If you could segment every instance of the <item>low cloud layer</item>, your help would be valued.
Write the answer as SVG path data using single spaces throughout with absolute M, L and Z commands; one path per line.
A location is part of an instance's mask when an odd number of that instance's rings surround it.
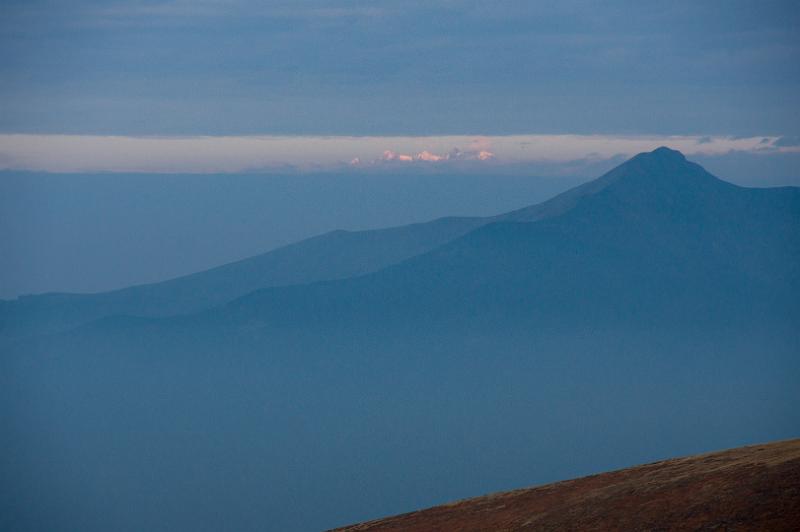
M 352 166 L 372 166 L 395 162 L 404 163 L 420 162 L 427 163 L 441 163 L 461 161 L 486 161 L 494 159 L 495 155 L 490 151 L 476 148 L 470 144 L 470 148 L 463 152 L 459 147 L 455 147 L 449 152 L 441 154 L 437 154 L 427 150 L 424 150 L 414 155 L 399 153 L 392 150 L 385 150 L 380 158 L 372 161 L 365 165 L 359 156 L 350 161 Z
M 545 135 L 373 137 L 329 136 L 251 136 L 155 137 L 0 134 L 0 169 L 60 172 L 230 173 L 260 171 L 300 172 L 359 168 L 377 170 L 382 168 L 417 167 L 499 168 L 535 164 L 558 168 L 567 169 L 620 159 L 664 145 L 680 150 L 689 156 L 721 156 L 732 153 L 767 154 L 800 152 L 800 146 L 775 136 L 738 137 L 686 136 Z

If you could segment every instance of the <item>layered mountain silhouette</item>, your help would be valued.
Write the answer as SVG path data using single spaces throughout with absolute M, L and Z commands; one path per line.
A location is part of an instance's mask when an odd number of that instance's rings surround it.
M 0 529 L 21 523 L 34 530 L 310 530 L 359 522 L 469 496 L 579 476 L 668 457 L 796 436 L 800 429 L 800 356 L 800 189 L 755 189 L 735 186 L 716 178 L 674 150 L 662 148 L 637 156 L 599 178 L 541 204 L 489 218 L 447 218 L 424 224 L 375 231 L 330 233 L 247 260 L 167 282 L 94 295 L 41 295 L 3 302 L 0 371 L 0 418 L 7 429 L 0 441 Z
M 106 316 L 121 314 L 154 317 L 194 312 L 218 305 L 262 288 L 350 277 L 370 272 L 429 250 L 469 231 L 485 222 L 479 218 L 444 218 L 432 222 L 388 229 L 354 232 L 334 231 L 254 257 L 202 272 L 162 282 L 95 294 L 44 294 L 0 302 L 0 335 L 10 337 L 63 330 Z
M 673 149 L 663 148 L 637 156 L 601 177 L 540 204 L 489 218 L 443 218 L 431 222 L 389 229 L 355 232 L 335 231 L 252 258 L 169 281 L 98 294 L 43 294 L 0 303 L 0 335 L 10 337 L 65 330 L 100 318 L 117 315 L 159 317 L 197 312 L 223 304 L 261 289 L 356 277 L 404 263 L 367 279 L 292 291 L 323 291 L 327 303 L 352 306 L 360 289 L 386 304 L 398 299 L 413 300 L 423 297 L 453 305 L 458 294 L 470 298 L 503 295 L 498 282 L 517 295 L 536 289 L 540 305 L 567 304 L 566 293 L 602 290 L 613 292 L 613 298 L 635 297 L 637 281 L 647 284 L 638 304 L 646 305 L 646 297 L 662 298 L 658 290 L 677 282 L 682 292 L 698 290 L 701 284 L 708 293 L 708 304 L 737 291 L 777 289 L 776 297 L 787 294 L 784 283 L 797 283 L 799 190 L 792 187 L 751 190 L 720 181 Z M 284 298 L 282 290 L 259 295 L 263 300 Z M 339 289 L 349 293 L 340 298 L 330 292 Z M 280 303 L 276 310 L 284 316 L 287 309 Z M 437 268 L 448 278 L 441 280 Z
M 798 317 L 800 280 L 800 194 L 797 189 L 746 189 L 722 182 L 674 151 L 664 148 L 637 157 L 597 180 L 577 188 L 543 204 L 504 215 L 433 250 L 366 276 L 333 282 L 258 291 L 210 314 L 215 319 L 224 312 L 253 325 L 255 319 L 265 326 L 304 324 L 310 319 L 325 321 L 392 319 L 423 320 L 425 324 L 471 318 L 500 325 L 516 318 L 556 326 L 578 319 L 587 324 L 628 323 L 640 319 L 675 319 L 710 322 L 734 318 L 791 320 Z

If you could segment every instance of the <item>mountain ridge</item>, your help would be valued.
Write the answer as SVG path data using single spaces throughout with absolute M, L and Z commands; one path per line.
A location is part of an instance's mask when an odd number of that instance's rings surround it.
M 636 240 L 637 251 L 628 257 L 627 277 L 621 277 L 615 269 L 571 274 L 584 282 L 592 275 L 604 275 L 607 281 L 614 279 L 615 295 L 606 286 L 607 298 L 626 293 L 626 284 L 638 277 L 639 262 L 648 258 L 650 266 L 662 270 L 662 279 L 679 291 L 709 291 L 708 297 L 723 297 L 716 305 L 722 311 L 725 295 L 739 284 L 761 290 L 759 276 L 776 277 L 796 284 L 800 273 L 789 259 L 800 254 L 800 240 L 797 229 L 800 218 L 800 194 L 795 190 L 748 189 L 728 184 L 712 176 L 698 165 L 686 165 L 687 173 L 681 176 L 698 186 L 699 190 L 689 190 L 681 183 L 668 182 L 668 193 L 662 193 L 663 186 L 653 193 L 650 186 L 642 188 L 640 182 L 629 179 L 628 167 L 623 165 L 602 178 L 607 180 L 587 195 L 584 190 L 564 193 L 573 209 L 539 219 L 535 224 L 501 217 L 439 247 L 363 277 L 316 285 L 326 296 L 320 298 L 326 302 L 346 300 L 350 291 L 388 301 L 425 300 L 434 309 L 437 303 L 425 294 L 436 286 L 438 280 L 420 281 L 431 268 L 425 261 L 429 259 L 447 261 L 434 267 L 451 278 L 475 258 L 482 257 L 477 276 L 467 273 L 454 297 L 468 290 L 490 290 L 496 298 L 500 280 L 513 295 L 542 264 L 537 262 L 541 249 L 562 249 L 561 266 L 556 270 L 542 269 L 540 275 L 557 275 L 559 271 L 592 262 L 621 265 L 618 254 Z M 540 298 L 548 291 L 563 289 L 571 280 L 541 277 L 532 288 Z M 279 287 L 256 291 L 229 304 L 235 306 L 262 298 L 266 300 L 285 290 Z M 638 166 L 644 158 L 644 173 L 662 161 L 646 154 L 631 161 Z M 667 161 L 673 165 L 685 160 L 681 154 L 667 150 Z M 740 216 L 755 207 L 757 214 L 749 219 L 749 231 Z M 656 290 L 650 298 L 650 307 L 667 294 Z M 761 254 L 754 254 L 740 245 L 744 238 L 752 249 L 761 248 Z M 299 292 L 315 290 L 313 285 L 284 289 Z M 707 233 L 715 223 L 719 228 L 715 233 L 696 234 L 700 227 Z M 502 306 L 508 313 L 513 304 L 506 298 Z M 691 288 L 680 285 L 692 277 L 696 277 Z M 507 238 L 516 239 L 509 247 L 501 247 Z M 338 284 L 343 287 L 336 296 L 330 290 Z M 598 288 L 587 283 L 581 289 L 591 291 Z M 595 228 L 597 220 L 604 220 L 603 230 Z M 437 298 L 441 298 L 446 288 L 436 290 Z M 282 305 L 280 313 L 288 313 L 290 306 Z M 502 260 L 511 260 L 507 266 L 497 267 Z M 339 315 L 342 309 L 337 307 L 330 315 Z M 377 279 L 388 276 L 394 279 L 381 282 Z M 640 278 L 643 287 L 652 282 Z M 355 288 L 373 282 L 370 288 Z M 768 273 L 776 264 L 780 270 Z M 564 201 L 560 196 L 553 199 L 558 203 Z M 482 286 L 488 281 L 493 288 Z
M 694 227 L 723 221 L 732 227 L 740 213 L 757 212 L 755 218 L 780 214 L 785 220 L 766 220 L 767 225 L 777 223 L 785 230 L 772 245 L 777 249 L 784 243 L 797 247 L 793 214 L 800 211 L 800 188 L 757 189 L 741 187 L 722 181 L 686 159 L 680 152 L 663 147 L 636 156 L 596 179 L 562 193 L 542 203 L 495 216 L 482 218 L 442 218 L 429 222 L 391 228 L 358 232 L 334 231 L 248 259 L 157 284 L 137 286 L 112 292 L 84 296 L 56 295 L 33 296 L 19 302 L 4 302 L 5 325 L 0 328 L 8 336 L 63 330 L 107 316 L 120 315 L 160 317 L 201 312 L 277 288 L 356 278 L 395 268 L 431 254 L 447 252 L 453 242 L 460 241 L 477 231 L 493 231 L 499 235 L 498 224 L 539 224 L 533 231 L 555 230 L 551 222 L 564 217 L 584 217 L 589 219 L 623 215 L 633 226 L 653 216 L 670 217 L 668 221 L 688 239 Z M 685 244 L 666 233 L 651 238 L 667 238 L 676 250 Z M 756 229 L 764 240 L 774 239 L 768 229 Z M 610 240 L 618 236 L 613 233 L 602 237 Z M 616 223 L 622 232 L 631 230 Z M 753 262 L 754 258 L 742 257 L 743 261 Z

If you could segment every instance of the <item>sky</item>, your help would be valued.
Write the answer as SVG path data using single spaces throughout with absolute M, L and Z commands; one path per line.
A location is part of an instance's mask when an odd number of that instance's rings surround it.
M 2 0 L 0 12 L 0 248 L 9 259 L 0 267 L 0 298 L 44 291 L 95 291 L 160 280 L 232 261 L 332 229 L 360 229 L 424 221 L 444 215 L 489 215 L 541 201 L 576 184 L 598 176 L 634 154 L 664 145 L 678 149 L 719 177 L 747 186 L 800 185 L 800 3 L 791 1 L 655 2 L 396 0 L 372 2 L 305 0 Z
M 723 156 L 734 151 L 759 156 L 800 154 L 800 146 L 784 137 L 726 137 L 643 135 L 621 136 L 609 135 L 401 136 L 225 136 L 161 137 L 66 135 L 0 134 L 0 169 L 57 172 L 119 172 L 216 173 L 347 170 L 376 172 L 415 169 L 422 172 L 446 169 L 505 171 L 509 168 L 528 171 L 538 165 L 538 170 L 551 174 L 579 172 L 599 161 L 628 157 L 666 144 L 688 156 Z
M 366 137 L 370 149 L 314 154 L 304 164 L 328 164 L 378 158 L 387 150 L 411 156 L 426 150 L 440 157 L 456 148 L 466 151 L 468 143 L 440 142 L 440 137 L 490 138 L 557 134 L 574 152 L 576 139 L 592 140 L 597 135 L 620 137 L 770 138 L 788 144 L 800 144 L 800 3 L 779 1 L 683 2 L 554 2 L 400 1 L 370 2 L 301 0 L 256 2 L 247 0 L 99 1 L 5 0 L 0 7 L 0 133 L 36 135 L 25 139 L 35 145 L 43 135 L 77 135 L 79 144 L 97 140 L 96 152 L 104 152 L 112 136 L 170 140 L 167 150 L 184 137 L 236 137 L 238 141 L 218 140 L 231 148 L 227 158 L 235 158 L 243 137 L 285 137 L 297 140 L 289 152 L 315 145 L 324 152 L 334 144 L 318 142 L 319 137 Z M 20 156 L 5 135 L 0 145 L 0 167 L 18 168 Z M 53 167 L 45 160 L 26 163 L 30 169 L 74 171 L 74 161 Z M 125 159 L 103 169 L 124 171 L 132 167 Z M 407 148 L 397 138 L 425 138 Z M 280 166 L 286 162 L 276 157 L 258 164 Z M 597 153 L 591 141 L 578 158 Z M 629 154 L 637 142 L 621 147 L 618 154 Z M 538 159 L 560 158 L 540 149 Z M 547 146 L 560 153 L 557 142 Z

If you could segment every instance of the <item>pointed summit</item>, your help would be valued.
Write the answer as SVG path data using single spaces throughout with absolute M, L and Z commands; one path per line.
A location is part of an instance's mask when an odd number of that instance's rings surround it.
M 705 172 L 699 165 L 689 162 L 684 155 L 679 151 L 662 146 L 650 152 L 639 153 L 609 173 L 617 173 L 620 169 L 627 172 L 640 173 L 657 174 L 661 173 L 692 172 L 700 171 Z
M 678 151 L 663 146 L 649 152 L 643 152 L 636 155 L 610 172 L 613 173 L 621 169 L 635 170 L 651 172 L 683 170 L 687 170 L 691 168 L 700 168 L 699 165 L 689 162 L 681 151 Z
M 661 146 L 650 152 L 644 152 L 636 156 L 638 157 L 642 157 L 646 156 L 662 160 L 686 161 L 686 158 L 683 153 L 665 146 Z
M 650 153 L 661 156 L 675 156 L 680 158 L 685 159 L 683 153 L 678 150 L 674 150 L 666 146 L 661 146 Z
M 591 183 L 596 190 L 600 190 L 610 186 L 631 188 L 635 187 L 643 192 L 662 194 L 667 193 L 696 193 L 703 189 L 725 187 L 730 185 L 715 177 L 698 164 L 690 161 L 679 151 L 664 147 L 660 147 L 650 152 L 645 152 L 638 154 Z
M 708 172 L 700 165 L 687 160 L 681 152 L 662 146 L 652 151 L 638 154 L 596 179 L 567 191 L 543 203 L 525 208 L 500 216 L 497 220 L 529 222 L 560 215 L 574 208 L 578 202 L 605 191 L 630 197 L 635 195 L 638 201 L 675 196 L 701 196 L 733 186 L 720 180 Z

